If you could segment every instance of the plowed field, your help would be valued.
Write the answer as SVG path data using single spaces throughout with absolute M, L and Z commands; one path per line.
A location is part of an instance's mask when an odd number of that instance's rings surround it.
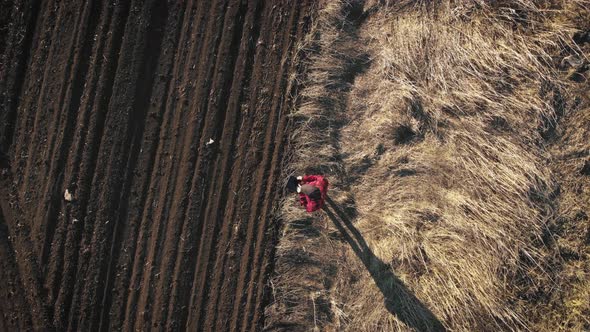
M 157 0 L 101 1 L 3 1 L 0 79 L 0 147 L 2 154 L 0 248 L 0 330 L 145 330 L 149 329 L 228 330 L 258 330 L 263 325 L 263 310 L 269 294 L 267 279 L 272 267 L 277 227 L 275 212 L 281 189 L 281 166 L 288 141 L 288 112 L 296 87 L 291 77 L 297 70 L 296 43 L 302 38 L 308 25 L 311 1 L 214 0 L 161 1 Z

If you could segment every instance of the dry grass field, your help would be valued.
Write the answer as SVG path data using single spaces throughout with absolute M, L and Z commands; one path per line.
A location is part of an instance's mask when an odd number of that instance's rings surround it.
M 302 85 L 292 117 L 297 128 L 290 140 L 293 148 L 289 172 L 324 173 L 331 179 L 330 198 L 324 211 L 309 215 L 299 209 L 291 196 L 283 203 L 282 214 L 284 221 L 272 283 L 273 301 L 266 311 L 266 330 L 385 331 L 586 331 L 590 329 L 590 108 L 589 92 L 590 2 L 557 0 L 535 1 L 366 1 L 325 1 L 309 37 L 300 47 L 306 72 L 298 79 Z

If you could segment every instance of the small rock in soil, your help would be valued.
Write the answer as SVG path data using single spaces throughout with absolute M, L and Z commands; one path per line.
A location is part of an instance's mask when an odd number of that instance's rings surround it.
M 70 190 L 66 189 L 64 193 L 64 199 L 69 202 L 70 202 L 74 200 L 73 194 L 68 191 Z

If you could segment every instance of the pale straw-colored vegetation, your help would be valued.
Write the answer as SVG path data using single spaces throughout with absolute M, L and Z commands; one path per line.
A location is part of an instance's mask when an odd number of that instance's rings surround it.
M 575 170 L 576 161 L 557 163 L 559 124 L 567 119 L 579 124 L 570 136 L 579 145 L 571 149 L 588 155 L 588 132 L 581 123 L 590 123 L 585 115 L 572 118 L 574 112 L 588 115 L 588 102 L 579 100 L 587 91 L 587 81 L 574 82 L 564 57 L 571 56 L 587 61 L 588 54 L 571 39 L 579 29 L 579 16 L 589 18 L 588 1 L 438 1 L 327 1 L 318 14 L 308 41 L 302 47 L 305 68 L 298 106 L 292 113 L 296 131 L 292 136 L 293 152 L 290 168 L 293 172 L 321 172 L 331 180 L 330 196 L 359 231 L 376 258 L 386 264 L 395 277 L 371 271 L 376 262 L 365 263 L 344 239 L 327 211 L 308 216 L 288 197 L 283 206 L 284 229 L 277 254 L 273 304 L 268 308 L 268 328 L 364 331 L 440 330 L 439 322 L 452 331 L 545 330 L 585 330 L 590 324 L 585 316 L 590 306 L 579 294 L 589 294 L 587 273 L 565 285 L 562 271 L 577 272 L 559 256 L 559 232 L 553 229 L 561 213 L 588 209 L 589 203 L 573 197 L 570 189 L 564 199 L 567 209 L 559 204 L 560 188 L 580 178 L 590 190 L 587 177 L 576 175 L 565 183 L 558 168 Z M 389 310 L 384 302 L 390 296 L 403 303 Z M 588 269 L 588 244 L 579 251 Z M 554 313 L 571 311 L 572 300 L 577 311 L 566 317 Z

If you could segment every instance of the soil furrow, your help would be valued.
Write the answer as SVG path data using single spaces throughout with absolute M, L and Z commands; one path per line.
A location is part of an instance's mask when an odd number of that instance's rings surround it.
M 33 41 L 31 47 L 31 59 L 28 70 L 26 72 L 23 85 L 25 89 L 19 97 L 20 99 L 15 120 L 14 139 L 18 144 L 11 145 L 14 148 L 12 166 L 18 173 L 23 175 L 18 179 L 18 186 L 19 200 L 22 204 L 26 204 L 30 202 L 30 194 L 23 185 L 29 174 L 25 173 L 26 165 L 29 159 L 28 150 L 30 146 L 32 136 L 31 134 L 36 112 L 37 99 L 43 88 L 43 78 L 47 68 L 46 63 L 52 41 L 50 37 L 55 25 L 55 15 L 54 10 L 50 10 L 50 3 L 48 0 L 40 10 L 45 13 L 50 11 L 48 17 L 42 15 L 37 18 L 41 21 L 36 24 L 36 29 Z
M 61 195 L 60 189 L 63 185 L 63 170 L 65 166 L 64 157 L 69 147 L 70 139 L 63 137 L 71 137 L 71 130 L 75 117 L 68 105 L 72 97 L 68 96 L 72 90 L 72 84 L 79 83 L 74 81 L 80 60 L 79 53 L 80 46 L 86 36 L 85 29 L 88 25 L 88 13 L 90 9 L 86 6 L 69 8 L 70 14 L 64 21 L 74 23 L 70 28 L 75 31 L 67 46 L 59 57 L 63 62 L 63 58 L 67 58 L 61 81 L 59 99 L 54 105 L 57 111 L 51 118 L 50 125 L 46 125 L 48 136 L 46 140 L 50 143 L 45 147 L 45 153 L 41 156 L 44 161 L 41 165 L 36 167 L 37 179 L 44 179 L 44 186 L 39 200 L 43 207 L 37 210 L 33 218 L 37 233 L 44 235 L 39 241 L 41 245 L 39 260 L 42 266 L 47 266 L 51 248 L 57 225 L 57 215 L 60 209 Z M 76 16 L 76 20 L 71 20 L 69 16 L 78 11 L 83 11 L 82 15 Z M 49 302 L 54 298 L 52 293 Z M 81 96 L 73 96 L 74 99 Z
M 158 205 L 158 195 L 166 185 L 169 177 L 161 177 L 169 171 L 171 156 L 166 152 L 170 147 L 173 135 L 178 122 L 173 120 L 181 112 L 174 112 L 177 102 L 181 96 L 176 85 L 172 84 L 165 90 L 168 94 L 162 96 L 164 103 L 161 111 L 163 119 L 161 123 L 156 145 L 153 150 L 154 166 L 145 189 L 149 189 L 146 200 L 147 204 L 143 206 L 141 217 L 130 216 L 140 222 L 139 235 L 139 248 L 134 248 L 135 254 L 133 261 L 132 275 L 129 287 L 130 292 L 127 296 L 124 325 L 128 330 L 134 326 L 136 319 L 138 302 L 143 288 L 142 285 L 146 266 L 151 263 L 144 263 L 146 259 L 152 259 L 154 247 L 146 253 L 152 235 L 157 239 L 162 231 L 157 219 L 154 225 L 154 215 L 157 211 Z M 174 55 L 170 55 L 174 64 L 171 69 L 173 74 L 169 81 L 177 84 L 181 79 L 186 81 L 183 74 L 187 65 L 186 52 L 184 57 L 178 58 Z M 187 44 L 190 34 L 181 29 L 182 33 L 177 45 Z M 189 9 L 193 6 L 192 2 L 187 4 L 182 22 L 188 22 L 191 18 Z M 176 29 L 169 29 L 168 33 L 172 33 Z M 155 235 L 153 230 L 156 226 Z M 167 53 L 166 48 L 163 53 Z M 164 165 L 168 165 L 165 170 Z
M 266 89 L 267 93 L 259 95 L 258 100 L 257 108 L 263 110 L 267 109 L 269 101 L 271 102 L 270 114 L 264 114 L 262 120 L 264 131 L 255 130 L 259 135 L 255 138 L 261 142 L 255 145 L 262 147 L 260 151 L 256 151 L 257 164 L 262 165 L 256 168 L 256 175 L 253 180 L 256 185 L 253 192 L 251 206 L 251 210 L 248 219 L 247 229 L 245 238 L 250 239 L 257 238 L 256 232 L 259 228 L 260 220 L 259 216 L 265 212 L 261 209 L 267 199 L 265 192 L 266 183 L 270 180 L 268 177 L 270 159 L 268 145 L 273 145 L 275 127 L 280 111 L 272 106 L 273 93 L 276 86 L 281 84 L 281 54 L 273 54 L 269 60 L 275 71 L 275 75 L 274 80 L 263 80 L 267 82 Z M 238 300 L 234 302 L 234 306 L 230 329 L 238 330 L 244 316 L 244 309 L 248 302 L 248 288 L 252 287 L 251 280 L 251 276 L 252 270 L 248 268 L 254 260 L 254 256 L 258 254 L 255 251 L 257 245 L 256 240 L 244 243 L 242 251 L 239 273 L 240 277 L 237 287 Z M 273 16 L 271 27 L 276 25 L 283 20 L 283 12 L 284 8 L 277 8 L 277 14 Z M 282 36 L 272 35 L 267 42 L 269 47 L 276 47 L 278 42 Z
M 96 97 L 93 98 L 93 103 L 89 125 L 88 136 L 82 151 L 81 167 L 78 176 L 69 180 L 76 185 L 69 190 L 74 193 L 76 200 L 71 209 L 68 219 L 78 225 L 73 238 L 73 251 L 78 252 L 77 257 L 76 281 L 73 296 L 67 308 L 71 307 L 69 325 L 69 329 L 78 329 L 78 324 L 82 322 L 87 323 L 86 315 L 89 308 L 85 307 L 84 297 L 90 259 L 92 240 L 95 223 L 95 195 L 92 188 L 100 178 L 95 177 L 104 129 L 108 111 L 108 107 L 111 97 L 118 64 L 121 44 L 123 40 L 124 30 L 129 10 L 129 2 L 126 5 L 115 7 L 106 31 L 101 28 L 99 35 L 106 35 L 106 44 L 102 54 L 96 54 L 104 59 L 98 81 Z M 111 4 L 105 5 L 110 9 Z
M 197 72 L 195 66 L 190 66 L 190 59 L 194 57 L 194 53 L 200 51 L 200 42 L 198 44 L 192 47 L 185 71 L 188 71 L 188 75 L 190 78 L 190 84 L 188 85 L 189 91 L 187 92 L 187 81 L 185 80 L 182 93 L 179 93 L 182 98 L 182 107 L 186 107 L 190 99 L 189 96 L 192 96 L 192 91 L 191 87 L 193 87 L 195 83 Z M 196 23 L 189 23 L 188 26 L 192 26 L 193 30 L 193 34 L 200 36 L 203 34 L 205 24 L 207 23 L 206 17 L 207 10 L 204 9 L 204 5 L 209 3 L 199 2 L 197 8 L 187 11 L 187 15 L 194 12 L 195 10 L 199 13 Z M 170 288 L 172 288 L 172 298 L 175 298 L 175 293 L 174 289 L 178 281 L 179 276 L 178 269 L 175 269 L 173 274 L 170 278 L 171 282 Z M 194 163 L 195 154 L 192 154 L 188 159 L 188 164 L 191 165 Z M 176 242 L 178 246 L 182 246 L 182 234 L 179 242 L 177 238 L 172 241 Z M 185 200 L 191 197 L 189 193 L 189 197 L 184 199 L 179 203 L 181 206 L 185 204 Z M 166 325 L 166 321 L 160 321 L 162 325 Z M 162 320 L 166 316 L 162 312 Z M 171 308 L 168 312 L 172 311 L 175 308 Z M 182 34 L 185 34 L 184 29 Z M 172 302 L 176 304 L 176 301 Z M 184 46 L 182 43 L 179 44 Z
M 30 228 L 22 219 L 23 212 L 19 204 L 16 193 L 16 187 L 9 182 L 9 177 L 4 178 L 0 178 L 0 213 L 7 227 L 6 231 L 10 236 L 10 240 L 14 248 L 15 257 L 18 270 L 18 274 L 21 279 L 25 293 L 24 295 L 26 302 L 30 307 L 30 311 L 33 329 L 38 330 L 50 331 L 54 329 L 49 319 L 50 315 L 50 311 L 48 306 L 46 306 L 44 292 L 41 281 L 41 272 L 36 257 L 33 244 L 30 237 Z
M 260 157 L 258 153 L 259 144 L 256 140 L 257 134 L 264 122 L 265 110 L 259 108 L 259 95 L 265 91 L 264 86 L 269 83 L 259 76 L 265 66 L 269 63 L 272 55 L 265 46 L 269 44 L 270 29 L 265 29 L 273 19 L 273 15 L 268 14 L 271 7 L 266 4 L 261 4 L 256 16 L 265 18 L 258 26 L 255 40 L 256 44 L 253 65 L 250 71 L 252 77 L 246 91 L 250 93 L 246 95 L 248 102 L 242 109 L 244 117 L 239 129 L 240 135 L 237 145 L 244 148 L 238 153 L 239 157 L 237 165 L 233 168 L 231 179 L 232 184 L 231 192 L 236 196 L 227 208 L 229 217 L 233 222 L 231 238 L 229 242 L 231 246 L 227 253 L 228 261 L 225 265 L 222 280 L 220 299 L 224 299 L 217 311 L 221 317 L 217 319 L 216 330 L 228 330 L 232 316 L 237 313 L 235 309 L 236 302 L 240 299 L 240 294 L 237 290 L 238 285 L 241 281 L 241 275 L 236 268 L 242 256 L 243 247 L 246 242 L 246 230 L 248 215 L 247 208 L 251 206 L 250 192 L 254 189 L 254 183 L 244 176 L 244 170 L 255 169 Z
M 240 130 L 239 126 L 243 119 L 241 105 L 247 97 L 244 90 L 240 89 L 241 85 L 246 87 L 250 85 L 251 72 L 254 58 L 255 45 L 251 40 L 257 40 L 259 32 L 259 25 L 254 25 L 261 13 L 262 6 L 259 1 L 254 1 L 248 6 L 244 21 L 240 45 L 240 52 L 236 61 L 235 70 L 235 77 L 233 81 L 227 107 L 230 113 L 226 118 L 226 123 L 222 128 L 228 128 L 232 138 L 223 137 L 220 149 L 223 153 L 222 172 L 218 177 L 228 179 L 224 181 L 224 194 L 218 196 L 215 205 L 224 204 L 223 208 L 218 207 L 215 209 L 225 211 L 223 221 L 216 259 L 213 265 L 214 269 L 210 276 L 211 281 L 209 302 L 207 309 L 205 323 L 205 329 L 210 330 L 218 329 L 216 324 L 220 310 L 219 306 L 222 292 L 221 287 L 226 279 L 224 272 L 224 267 L 233 250 L 232 244 L 229 240 L 235 227 L 236 222 L 234 205 L 236 200 L 238 187 L 235 177 L 227 177 L 226 174 L 231 174 L 233 170 L 241 168 L 244 159 L 240 157 L 240 152 L 236 147 L 241 145 L 235 143 L 243 140 L 246 135 Z
M 0 297 L 7 300 L 0 302 L 0 320 L 2 320 L 2 325 L 0 325 L 0 330 L 5 331 L 10 331 L 25 330 L 32 325 L 32 321 L 29 302 L 27 302 L 25 293 L 15 258 L 15 253 L 10 239 L 11 237 L 8 231 L 8 226 L 5 220 L 1 208 L 0 210 L 0 280 L 3 287 L 0 288 Z
M 17 110 L 22 90 L 26 82 L 27 64 L 29 60 L 36 30 L 38 24 L 41 1 L 29 0 L 20 0 L 11 4 L 11 10 L 8 17 L 12 24 L 10 29 L 6 35 L 5 47 L 2 51 L 1 58 L 5 66 L 0 67 L 0 91 L 4 91 L 0 96 L 0 104 L 4 111 L 0 113 L 0 151 L 7 152 L 12 145 L 17 118 Z
M 51 251 L 48 260 L 48 268 L 45 286 L 49 292 L 48 299 L 53 306 L 57 300 L 64 262 L 65 237 L 67 226 L 67 222 L 64 217 L 65 208 L 61 203 L 64 186 L 64 173 L 71 146 L 74 140 L 74 130 L 83 92 L 82 87 L 86 79 L 89 67 L 89 57 L 92 50 L 94 33 L 98 23 L 96 1 L 88 1 L 82 14 L 84 18 L 80 23 L 77 46 L 75 50 L 68 91 L 66 95 L 67 102 L 63 106 L 64 119 L 56 145 L 51 159 L 52 161 L 48 178 L 59 178 L 54 188 L 45 187 L 46 199 L 51 201 L 46 221 L 56 223 L 53 238 L 45 240 L 51 247 L 46 249 Z
M 129 58 L 131 62 L 143 55 L 143 59 L 137 62 L 137 82 L 135 96 L 132 102 L 131 111 L 127 116 L 127 126 L 120 129 L 127 132 L 127 137 L 122 146 L 123 151 L 112 151 L 111 155 L 128 155 L 125 167 L 116 174 L 122 176 L 123 182 L 122 187 L 116 188 L 117 183 L 113 182 L 106 190 L 113 190 L 113 194 L 104 196 L 115 196 L 120 191 L 118 202 L 113 202 L 117 207 L 112 210 L 116 212 L 106 216 L 116 220 L 111 235 L 106 242 L 111 242 L 108 262 L 106 266 L 106 285 L 99 284 L 98 288 L 103 290 L 99 329 L 103 330 L 106 326 L 107 315 L 110 310 L 114 275 L 114 269 L 120 252 L 122 235 L 125 229 L 124 213 L 127 209 L 133 176 L 138 164 L 138 160 L 145 127 L 145 122 L 149 101 L 145 96 L 150 96 L 151 88 L 156 76 L 155 70 L 161 50 L 162 30 L 167 15 L 162 15 L 166 9 L 161 2 L 153 2 L 147 1 L 144 5 L 144 12 L 136 18 L 141 21 L 145 20 L 147 24 L 137 33 L 137 38 L 133 43 L 137 44 L 135 54 Z M 121 90 L 126 91 L 134 87 L 130 86 L 127 90 L 124 86 Z M 129 105 L 113 107 L 118 108 L 130 107 Z M 110 178 L 117 179 L 118 176 L 114 175 Z M 125 100 L 125 94 L 119 98 Z M 112 209 L 102 208 L 107 211 Z M 126 78 L 132 75 L 125 75 Z
M 296 12 L 292 12 L 289 22 L 291 29 L 290 33 L 285 33 L 283 48 L 285 52 L 282 58 L 281 73 L 284 79 L 274 92 L 273 108 L 279 109 L 279 125 L 273 137 L 275 137 L 271 165 L 271 170 L 269 178 L 274 180 L 267 182 L 267 197 L 277 197 L 280 193 L 280 188 L 277 188 L 276 183 L 283 174 L 281 169 L 287 138 L 286 130 L 288 123 L 287 113 L 289 106 L 292 102 L 291 98 L 294 94 L 293 87 L 295 83 L 288 75 L 297 71 L 295 59 L 296 51 L 292 45 L 301 37 L 305 27 L 297 24 L 305 13 L 305 9 L 308 3 L 303 3 Z M 262 326 L 263 303 L 265 299 L 264 292 L 270 292 L 266 283 L 274 257 L 274 251 L 273 246 L 264 245 L 278 236 L 278 220 L 273 217 L 273 209 L 277 205 L 267 201 L 267 205 L 264 210 L 266 214 L 261 217 L 264 222 L 260 224 L 257 243 L 259 247 L 255 251 L 259 253 L 254 264 L 257 270 L 250 283 L 252 286 L 248 293 L 249 299 L 245 312 L 247 319 L 243 320 L 242 331 L 259 330 Z M 280 91 L 286 91 L 282 95 Z M 257 279 L 253 278 L 257 273 Z
M 143 283 L 151 286 L 140 301 L 140 309 L 143 313 L 145 321 L 150 319 L 151 310 L 153 300 L 158 298 L 160 289 L 154 286 L 155 280 L 160 278 L 160 265 L 163 259 L 163 249 L 166 243 L 166 237 L 169 233 L 174 231 L 176 220 L 166 218 L 167 215 L 174 215 L 174 210 L 178 201 L 173 199 L 167 192 L 174 192 L 176 188 L 180 188 L 181 182 L 185 180 L 180 167 L 185 166 L 187 162 L 183 162 L 184 156 L 190 161 L 195 159 L 191 154 L 197 149 L 185 150 L 193 144 L 182 143 L 186 139 L 191 138 L 191 142 L 198 142 L 201 136 L 193 137 L 194 134 L 201 135 L 201 130 L 197 129 L 202 126 L 204 114 L 198 112 L 195 114 L 187 110 L 184 102 L 181 102 L 179 107 L 181 112 L 176 113 L 182 115 L 176 119 L 177 126 L 176 132 L 182 133 L 174 142 L 174 149 L 172 154 L 174 167 L 169 172 L 170 176 L 171 186 L 160 194 L 165 203 L 158 218 L 158 222 L 166 223 L 166 227 L 161 234 L 158 242 L 154 243 L 151 250 L 154 254 L 154 260 L 150 264 L 151 271 L 148 281 Z M 200 84 L 195 91 L 196 95 L 195 100 L 202 100 L 204 92 L 207 88 L 206 82 L 210 81 L 210 77 L 211 73 L 204 70 L 203 64 L 199 64 L 197 72 L 196 82 L 204 82 L 204 87 Z M 183 93 L 189 93 L 184 100 L 189 100 L 193 98 L 187 90 L 194 86 L 192 80 L 187 80 Z M 209 44 L 217 38 L 215 33 L 208 33 L 205 37 L 205 44 Z M 196 51 L 206 52 L 204 51 L 215 52 L 215 47 L 212 49 L 201 48 L 198 42 L 194 44 L 199 47 Z M 215 20 L 208 17 L 210 19 L 201 21 L 209 26 L 216 24 Z M 222 11 L 224 6 L 217 8 L 218 4 L 211 4 L 214 10 Z M 218 31 L 210 28 L 207 31 L 213 32 Z M 187 65 L 191 66 L 190 56 Z M 207 59 L 210 57 L 202 56 L 201 59 Z M 184 153 L 178 152 L 178 150 L 186 152 Z M 199 27 L 198 23 L 195 28 Z M 197 107 L 198 110 L 203 108 Z
M 209 110 L 205 126 L 207 133 L 204 138 L 210 137 L 217 141 L 205 153 L 204 158 L 199 160 L 198 167 L 205 168 L 206 176 L 211 179 L 210 188 L 216 188 L 209 191 L 203 216 L 203 235 L 208 237 L 201 239 L 197 263 L 199 267 L 194 279 L 201 282 L 197 288 L 201 293 L 195 297 L 201 300 L 196 305 L 192 322 L 197 322 L 197 326 L 202 326 L 204 310 L 203 302 L 208 296 L 209 271 L 212 267 L 212 261 L 217 239 L 209 236 L 217 233 L 220 226 L 218 213 L 222 212 L 216 204 L 217 200 L 225 198 L 223 175 L 218 173 L 219 168 L 224 168 L 223 161 L 224 156 L 229 157 L 229 147 L 223 150 L 224 146 L 233 139 L 231 125 L 227 127 L 223 126 L 226 118 L 231 122 L 235 120 L 236 114 L 227 109 L 228 101 L 232 80 L 236 78 L 235 66 L 239 52 L 240 39 L 242 38 L 242 32 L 246 8 L 235 3 L 230 3 L 225 25 L 228 26 L 223 35 L 215 67 L 216 74 L 212 91 L 218 91 L 218 94 L 214 94 L 207 106 Z M 209 163 L 207 159 L 214 161 Z M 204 248 L 203 244 L 208 244 Z
M 191 111 L 188 121 L 184 121 L 186 125 L 185 134 L 181 142 L 182 151 L 180 154 L 182 158 L 177 169 L 176 182 L 171 209 L 168 214 L 170 218 L 169 231 L 161 249 L 162 257 L 158 271 L 173 271 L 176 264 L 177 254 L 181 245 L 177 240 L 181 235 L 184 224 L 184 216 L 186 212 L 193 175 L 193 170 L 196 166 L 198 156 L 197 152 L 198 146 L 194 143 L 202 140 L 202 129 L 205 113 L 193 114 Z M 162 309 L 155 312 L 154 321 L 159 322 L 164 326 L 169 306 L 169 299 L 173 291 L 172 281 L 175 277 L 174 273 L 168 274 L 159 274 L 155 288 L 161 292 L 155 296 L 155 306 Z M 205 70 L 209 65 L 206 61 L 201 61 L 197 64 L 191 62 L 187 84 L 189 89 L 196 85 L 194 100 L 201 101 L 207 97 L 203 93 L 209 89 L 196 84 L 203 80 L 207 80 L 208 75 Z M 189 59 L 193 59 L 196 54 L 200 54 L 199 59 L 205 60 L 210 58 L 202 52 L 209 51 L 200 43 L 196 43 L 196 47 L 192 49 Z M 206 21 L 204 16 L 207 11 L 201 7 L 201 14 L 195 28 L 203 32 L 204 23 L 212 24 L 212 20 Z M 193 95 L 189 92 L 186 97 L 186 101 L 193 99 Z M 202 110 L 203 106 L 191 106 L 192 109 Z M 214 38 L 214 36 L 209 36 L 208 38 Z M 187 104 L 183 102 L 183 107 Z
M 46 178 L 38 179 L 38 174 L 43 166 L 43 161 L 47 162 L 47 158 L 43 154 L 52 128 L 46 124 L 57 117 L 55 111 L 58 106 L 59 101 L 54 98 L 59 92 L 63 86 L 66 74 L 66 65 L 61 53 L 65 51 L 68 39 L 73 40 L 72 35 L 69 30 L 73 30 L 71 25 L 75 20 L 68 20 L 64 23 L 67 9 L 66 3 L 55 4 L 57 8 L 56 21 L 47 40 L 52 40 L 47 54 L 39 94 L 35 98 L 31 106 L 35 111 L 31 112 L 32 122 L 32 131 L 26 135 L 31 139 L 26 149 L 27 156 L 23 172 L 24 181 L 21 188 L 29 188 L 29 182 L 43 182 Z M 32 217 L 31 224 L 33 234 L 44 234 L 43 225 L 39 225 L 36 219 Z M 30 193 L 28 199 L 33 202 L 39 200 L 34 193 Z M 38 238 L 34 240 L 38 247 L 42 245 L 42 240 Z M 40 255 L 41 249 L 37 248 Z
M 175 48 L 178 43 L 182 22 L 180 18 L 184 17 L 185 7 L 181 5 L 177 5 L 171 8 L 164 8 L 168 14 L 160 54 L 160 60 L 154 77 L 155 81 L 152 88 L 150 104 L 147 106 L 148 110 L 143 139 L 139 155 L 138 165 L 142 165 L 145 167 L 138 167 L 134 173 L 134 182 L 131 188 L 127 209 L 120 209 L 125 213 L 124 220 L 127 222 L 124 241 L 116 270 L 117 272 L 115 280 L 113 304 L 109 314 L 110 330 L 120 330 L 125 319 L 125 308 L 128 302 L 130 291 L 132 287 L 131 281 L 133 261 L 135 257 L 138 246 L 136 242 L 138 237 L 144 210 L 143 208 L 146 204 L 151 181 L 154 176 L 154 165 L 159 143 L 159 130 L 162 123 L 161 119 L 164 112 L 164 106 L 168 101 L 168 93 L 174 66 L 174 54 L 168 50 Z
M 54 323 L 58 329 L 65 329 L 67 322 L 73 295 L 76 288 L 75 283 L 77 272 L 77 267 L 81 246 L 80 239 L 82 232 L 83 223 L 80 219 L 80 208 L 77 203 L 86 196 L 88 191 L 87 187 L 78 188 L 77 180 L 83 169 L 82 163 L 85 158 L 90 140 L 96 130 L 96 112 L 92 111 L 97 108 L 98 102 L 102 97 L 104 85 L 99 85 L 101 77 L 104 77 L 106 62 L 105 48 L 111 35 L 102 32 L 108 29 L 111 24 L 114 8 L 104 3 L 99 12 L 94 14 L 100 18 L 95 34 L 91 37 L 94 41 L 92 47 L 91 54 L 84 91 L 81 96 L 81 100 L 78 110 L 76 130 L 70 147 L 68 160 L 65 168 L 64 183 L 66 189 L 74 194 L 77 204 L 66 204 L 63 213 L 63 219 L 57 232 L 65 232 L 65 242 L 63 254 L 63 268 L 59 291 L 54 310 Z

